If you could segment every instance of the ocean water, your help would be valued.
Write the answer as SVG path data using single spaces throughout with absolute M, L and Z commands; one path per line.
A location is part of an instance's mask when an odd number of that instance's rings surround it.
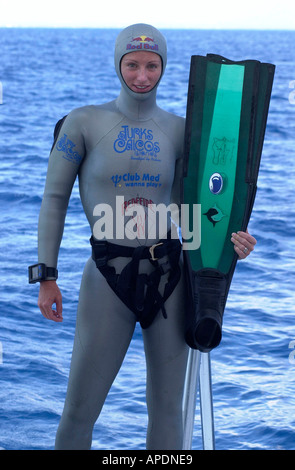
M 113 48 L 117 30 L 102 30 L 0 29 L 0 184 L 1 224 L 0 239 L 0 447 L 10 450 L 38 450 L 53 449 L 55 435 L 64 401 L 74 333 L 78 293 L 83 265 L 89 254 L 89 229 L 81 207 L 76 185 L 71 198 L 59 260 L 60 284 L 64 299 L 64 323 L 59 325 L 46 321 L 39 312 L 37 305 L 38 287 L 27 284 L 27 266 L 37 260 L 37 224 L 53 130 L 56 121 L 75 107 L 106 102 L 118 96 L 119 84 L 113 68 Z M 295 361 L 294 357 L 295 319 L 294 296 L 295 274 L 295 98 L 293 93 L 295 76 L 295 31 L 192 31 L 166 30 L 165 34 L 168 41 L 168 67 L 159 89 L 158 102 L 166 110 L 185 116 L 187 85 L 191 54 L 217 53 L 234 60 L 250 58 L 277 64 L 255 206 L 249 229 L 258 241 L 255 251 L 246 261 L 239 262 L 232 284 L 224 319 L 224 333 L 221 345 L 211 353 L 216 446 L 218 450 L 295 449 Z M 145 365 L 140 328 L 137 328 L 124 364 L 112 388 L 94 431 L 93 449 L 144 449 L 147 420 L 145 401 Z M 193 449 L 202 449 L 199 409 L 197 405 Z

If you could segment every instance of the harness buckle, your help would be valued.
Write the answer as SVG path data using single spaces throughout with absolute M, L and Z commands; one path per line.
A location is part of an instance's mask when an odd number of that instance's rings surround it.
M 150 247 L 149 250 L 151 256 L 151 260 L 154 261 L 158 260 L 159 259 L 154 257 L 154 252 L 155 248 L 161 245 L 163 245 L 162 241 L 161 243 L 155 244 Z

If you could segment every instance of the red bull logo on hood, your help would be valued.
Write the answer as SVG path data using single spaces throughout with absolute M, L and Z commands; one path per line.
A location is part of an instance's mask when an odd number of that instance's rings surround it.
M 141 50 L 139 49 L 145 50 L 158 51 L 158 44 L 155 44 L 153 38 L 143 35 L 133 38 L 131 42 L 127 44 L 126 49 L 127 50 Z

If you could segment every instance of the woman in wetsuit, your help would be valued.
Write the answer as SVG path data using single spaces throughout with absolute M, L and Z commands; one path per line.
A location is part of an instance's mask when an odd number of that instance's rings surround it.
M 124 29 L 117 38 L 115 50 L 115 67 L 122 85 L 118 99 L 106 104 L 82 107 L 71 112 L 64 121 L 50 155 L 45 189 L 39 220 L 39 262 L 56 269 L 68 202 L 75 179 L 79 175 L 80 196 L 93 236 L 93 252 L 84 269 L 79 298 L 76 329 L 67 395 L 56 439 L 56 449 L 90 449 L 92 439 L 92 431 L 110 388 L 119 370 L 133 335 L 136 322 L 141 320 L 140 313 L 145 307 L 140 305 L 141 293 L 155 284 L 154 278 L 146 278 L 156 271 L 156 264 L 151 259 L 163 234 L 158 229 L 151 234 L 147 221 L 149 205 L 180 203 L 181 168 L 184 134 L 184 119 L 166 112 L 156 105 L 156 90 L 166 65 L 166 42 L 161 33 L 150 25 L 138 24 Z M 147 449 L 182 449 L 182 400 L 188 348 L 184 339 L 184 291 L 183 278 L 176 275 L 176 281 L 165 301 L 164 308 L 153 308 L 152 318 L 147 311 L 148 327 L 142 327 L 147 366 L 147 400 L 148 414 Z M 52 272 L 41 284 L 38 304 L 43 315 L 54 321 L 62 321 L 62 297 Z M 165 251 L 158 255 L 162 260 L 160 281 L 152 292 L 155 298 L 163 298 L 170 274 L 176 273 L 181 262 L 171 266 L 170 251 L 175 249 L 175 239 L 172 246 L 164 244 Z M 124 270 L 124 276 L 116 277 L 115 287 L 111 285 L 108 272 L 103 272 L 101 246 L 96 244 L 103 232 L 105 240 L 115 245 L 116 256 L 106 261 L 114 277 Z M 242 259 L 252 250 L 256 240 L 247 233 L 241 233 L 233 239 L 235 249 Z M 102 204 L 113 209 L 113 221 L 106 218 L 102 224 Z M 117 246 L 133 248 L 136 257 L 129 251 L 123 254 Z M 139 279 L 143 279 L 142 285 L 134 289 L 132 284 Z M 114 288 L 123 283 L 117 293 Z M 118 225 L 124 216 L 124 225 Z M 126 294 L 131 289 L 133 297 Z M 124 286 L 127 277 L 130 283 Z M 51 309 L 55 302 L 56 310 Z

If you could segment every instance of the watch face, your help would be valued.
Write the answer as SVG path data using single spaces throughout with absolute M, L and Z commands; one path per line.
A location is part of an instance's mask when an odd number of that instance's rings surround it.
M 40 263 L 40 264 L 33 265 L 29 267 L 29 282 L 36 282 L 41 280 L 44 279 L 45 275 L 45 268 L 46 270 L 45 264 Z
M 32 269 L 32 277 L 33 279 L 37 279 L 41 277 L 42 277 L 42 267 L 39 265 L 35 266 L 33 266 Z

